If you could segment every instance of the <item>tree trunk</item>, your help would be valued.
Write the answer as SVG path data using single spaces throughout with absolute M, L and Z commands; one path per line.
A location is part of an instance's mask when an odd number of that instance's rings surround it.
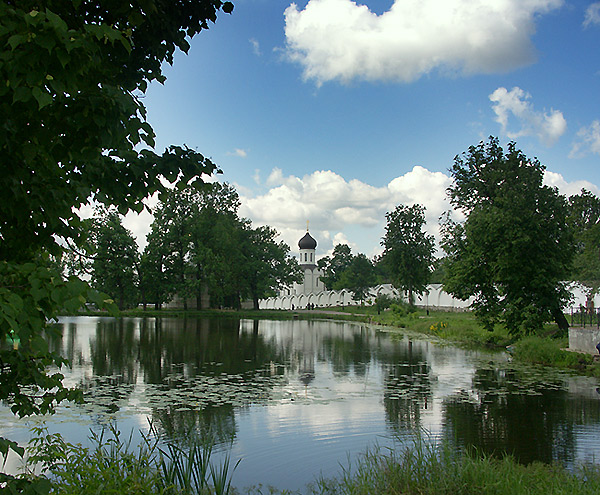
M 569 324 L 563 312 L 560 308 L 557 308 L 552 311 L 552 315 L 559 328 L 561 335 L 566 335 L 569 328 Z

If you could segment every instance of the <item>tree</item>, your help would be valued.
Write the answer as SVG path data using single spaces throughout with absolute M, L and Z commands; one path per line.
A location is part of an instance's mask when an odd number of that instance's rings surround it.
M 0 349 L 0 400 L 11 402 L 13 411 L 21 416 L 52 411 L 57 402 L 77 395 L 63 387 L 60 373 L 49 375 L 45 371 L 50 364 L 62 365 L 64 360 L 49 352 L 42 333 L 49 330 L 47 324 L 62 311 L 75 311 L 89 299 L 103 305 L 103 298 L 74 276 L 66 280 L 49 262 L 51 255 L 59 259 L 65 243 L 82 244 L 81 223 L 75 211 L 92 198 L 97 202 L 116 206 L 122 214 L 129 209 L 142 210 L 142 199 L 155 192 L 168 190 L 160 179 L 179 184 L 198 183 L 200 175 L 213 173 L 215 165 L 201 154 L 186 147 L 172 146 L 160 155 L 147 148 L 154 145 L 154 132 L 146 121 L 146 112 L 140 98 L 150 81 L 164 82 L 162 63 L 172 63 L 175 50 L 188 50 L 188 40 L 216 20 L 217 11 L 232 12 L 233 4 L 216 0 L 179 0 L 175 9 L 171 3 L 157 0 L 107 1 L 7 0 L 0 3 L 0 114 L 3 118 L 0 134 L 0 311 L 0 342 L 11 336 L 20 342 L 18 349 Z M 0 452 L 17 445 L 0 438 Z
M 119 309 L 131 308 L 137 305 L 138 299 L 138 280 L 139 258 L 138 248 L 132 233 L 124 227 L 118 214 L 114 211 L 108 211 L 94 221 L 92 233 L 95 250 L 92 268 L 92 284 L 95 289 L 107 293 L 115 300 Z
M 445 263 L 445 290 L 463 300 L 474 297 L 472 307 L 483 325 L 491 330 L 496 322 L 502 322 L 513 333 L 536 331 L 544 322 L 554 319 L 564 331 L 569 327 L 562 311 L 570 296 L 563 281 L 567 279 L 573 255 L 573 237 L 566 221 L 568 212 L 565 198 L 558 194 L 556 189 L 543 185 L 544 168 L 537 159 L 528 159 L 511 141 L 505 153 L 496 138 L 491 137 L 488 142 L 473 146 L 461 156 L 456 156 L 451 170 L 454 181 L 448 192 L 452 206 L 466 214 L 466 220 L 460 224 L 447 217 L 442 226 L 442 246 L 447 255 Z
M 290 248 L 285 242 L 276 240 L 278 233 L 272 227 L 265 226 L 254 229 L 245 229 L 245 242 L 243 248 L 244 257 L 246 261 L 244 268 L 244 279 L 248 285 L 249 294 L 253 301 L 253 309 L 259 309 L 259 299 L 274 296 L 277 289 L 290 285 L 294 282 L 299 282 L 302 278 L 302 272 L 296 258 L 290 255 Z
M 199 308 L 203 291 L 208 289 L 215 302 L 222 303 L 226 295 L 239 291 L 240 246 L 241 242 L 239 232 L 243 227 L 243 222 L 236 213 L 240 203 L 238 194 L 231 185 L 214 182 L 199 189 L 187 188 L 180 190 L 175 189 L 166 193 L 154 211 L 154 220 L 148 240 L 146 261 L 154 260 L 152 264 L 144 264 L 148 271 L 145 277 L 159 282 L 162 289 L 159 303 L 169 301 L 176 293 L 183 301 L 186 310 L 188 298 L 196 298 Z
M 165 272 L 165 254 L 161 237 L 161 232 L 153 230 L 146 236 L 147 243 L 145 247 L 140 260 L 139 281 L 139 287 L 142 303 L 145 310 L 148 303 L 154 304 L 155 309 L 160 309 L 162 304 L 171 298 L 170 286 L 169 281 Z
M 341 288 L 347 288 L 353 293 L 353 299 L 362 303 L 369 294 L 369 289 L 376 283 L 376 278 L 373 263 L 364 254 L 360 253 L 353 257 L 348 267 L 343 271 L 337 284 Z
M 600 288 L 600 198 L 583 188 L 580 194 L 571 196 L 568 201 L 568 223 L 573 231 L 576 247 L 573 267 L 572 278 L 584 284 L 587 288 L 588 301 L 590 301 Z
M 327 288 L 335 290 L 341 289 L 338 283 L 342 274 L 350 265 L 353 258 L 350 247 L 346 244 L 338 244 L 334 247 L 331 258 L 327 256 L 320 259 L 317 264 L 323 275 L 319 278 Z
M 387 224 L 385 228 L 386 231 L 381 243 L 384 248 L 381 261 L 387 266 L 394 286 L 408 293 L 409 304 L 414 305 L 414 294 L 420 294 L 424 293 L 432 271 L 434 247 L 434 239 L 432 235 L 426 234 L 423 230 L 425 223 L 425 208 L 420 205 L 416 204 L 412 206 L 398 205 L 393 212 L 386 213 Z

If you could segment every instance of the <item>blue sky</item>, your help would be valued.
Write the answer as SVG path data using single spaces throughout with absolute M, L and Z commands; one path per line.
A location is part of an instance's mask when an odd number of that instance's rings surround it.
M 585 187 L 598 194 L 600 146 L 600 2 L 571 0 L 366 0 L 359 4 L 348 0 L 315 0 L 296 2 L 277 0 L 237 0 L 232 15 L 221 14 L 215 25 L 192 40 L 189 55 L 177 54 L 173 67 L 165 66 L 166 84 L 152 84 L 143 100 L 158 138 L 157 148 L 183 143 L 211 157 L 224 172 L 218 179 L 235 184 L 242 199 L 241 215 L 250 218 L 255 225 L 272 224 L 295 251 L 309 219 L 311 234 L 318 240 L 318 255 L 327 254 L 336 242 L 346 242 L 357 252 L 373 255 L 380 252 L 386 213 L 400 203 L 426 205 L 429 231 L 436 233 L 438 216 L 449 207 L 444 198 L 453 157 L 490 135 L 498 136 L 504 144 L 512 138 L 529 157 L 538 157 L 548 170 L 546 181 L 570 196 Z M 149 216 L 130 215 L 125 223 L 142 240 L 148 229 Z

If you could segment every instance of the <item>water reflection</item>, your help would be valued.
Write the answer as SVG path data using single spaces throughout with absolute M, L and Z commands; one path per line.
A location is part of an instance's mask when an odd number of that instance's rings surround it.
M 469 393 L 465 391 L 445 399 L 445 421 L 449 429 L 447 433 L 457 440 L 461 446 L 475 447 L 477 451 L 493 455 L 509 453 L 522 463 L 537 461 L 549 463 L 556 461 L 570 463 L 575 460 L 577 428 L 584 425 L 598 425 L 600 421 L 599 399 L 580 389 L 577 394 L 570 393 L 562 378 L 551 376 L 532 378 L 532 371 L 491 368 L 478 368 L 474 376 L 473 387 Z
M 600 446 L 594 441 L 600 434 L 600 395 L 596 394 L 597 381 L 542 371 L 517 369 L 502 354 L 492 355 L 439 346 L 413 337 L 377 332 L 363 325 L 326 321 L 261 321 L 229 319 L 142 319 L 74 318 L 61 320 L 62 338 L 51 345 L 74 363 L 73 370 L 65 376 L 69 384 L 83 387 L 88 404 L 75 408 L 61 408 L 57 419 L 90 425 L 116 421 L 121 425 L 142 425 L 149 420 L 165 436 L 184 439 L 192 433 L 212 437 L 244 459 L 236 474 L 239 486 L 261 482 L 291 489 L 300 488 L 322 469 L 332 475 L 349 453 L 362 452 L 367 445 L 397 435 L 405 438 L 422 428 L 466 446 L 491 454 L 511 453 L 523 462 L 559 460 L 568 463 L 600 456 Z M 296 478 L 286 474 L 293 468 Z

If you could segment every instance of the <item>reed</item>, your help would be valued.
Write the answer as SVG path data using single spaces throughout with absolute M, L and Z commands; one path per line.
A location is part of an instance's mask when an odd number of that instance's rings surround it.
M 311 494 L 352 495 L 394 495 L 398 494 L 413 495 L 555 495 L 561 494 L 578 495 L 590 495 L 600 493 L 600 466 L 585 466 L 571 472 L 559 466 L 534 463 L 527 466 L 521 465 L 508 456 L 499 459 L 490 456 L 456 451 L 443 442 L 440 446 L 417 438 L 414 444 L 405 448 L 385 451 L 377 446 L 361 457 L 355 469 L 346 468 L 338 478 L 320 479 L 311 487 Z
M 44 477 L 51 482 L 51 493 L 66 495 L 86 495 L 92 493 L 128 495 L 146 494 L 159 495 L 227 495 L 232 492 L 231 477 L 239 462 L 232 465 L 228 454 L 218 466 L 211 462 L 213 443 L 209 440 L 192 436 L 184 447 L 171 442 L 161 445 L 155 430 L 151 427 L 150 435 L 142 435 L 142 442 L 133 447 L 131 434 L 127 440 L 122 438 L 120 432 L 111 426 L 98 433 L 90 431 L 91 448 L 65 442 L 61 435 L 49 433 L 45 427 L 36 427 L 32 429 L 34 436 L 28 448 L 24 479 L 32 479 L 35 472 L 42 472 Z

